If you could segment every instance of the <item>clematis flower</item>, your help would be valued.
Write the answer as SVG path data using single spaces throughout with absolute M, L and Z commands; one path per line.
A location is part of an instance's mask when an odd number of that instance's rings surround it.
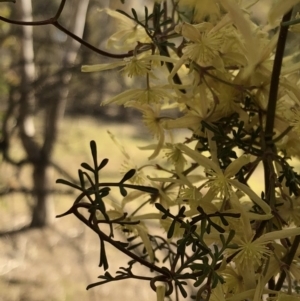
M 255 271 L 257 268 L 262 266 L 263 261 L 269 258 L 273 254 L 268 245 L 275 242 L 277 240 L 281 239 L 295 236 L 300 234 L 300 228 L 290 228 L 282 230 L 275 231 L 264 234 L 255 240 L 253 239 L 254 234 L 252 237 L 242 236 L 235 236 L 232 242 L 237 244 L 239 247 L 233 250 L 228 249 L 227 251 L 228 257 L 234 253 L 238 252 L 233 261 L 243 277 L 246 289 L 250 289 L 256 287 L 255 278 Z
M 142 26 L 139 25 L 134 21 L 130 19 L 124 15 L 116 11 L 106 8 L 104 9 L 100 9 L 99 12 L 104 12 L 115 19 L 116 19 L 118 27 L 118 31 L 111 36 L 108 40 L 107 44 L 107 48 L 113 48 L 119 50 L 130 50 L 134 49 L 138 42 L 141 43 L 151 43 L 151 38 L 147 34 Z
M 183 55 L 182 60 L 188 59 L 195 62 L 203 67 L 212 66 L 219 68 L 223 68 L 223 62 L 220 56 L 220 52 L 225 41 L 224 33 L 221 31 L 211 31 L 214 25 L 207 23 L 203 23 L 199 25 L 195 25 L 185 23 L 176 26 L 175 31 L 182 35 L 182 36 L 190 41 L 190 42 L 187 46 L 183 48 Z
M 178 148 L 200 165 L 206 169 L 206 173 L 209 175 L 207 179 L 206 185 L 210 188 L 206 195 L 210 196 L 212 194 L 216 196 L 220 194 L 221 197 L 229 198 L 233 190 L 232 188 L 234 187 L 240 190 L 250 197 L 250 199 L 260 207 L 266 213 L 261 217 L 267 219 L 272 218 L 271 210 L 270 206 L 260 198 L 258 197 L 256 193 L 247 186 L 234 179 L 232 179 L 240 169 L 241 167 L 250 162 L 250 158 L 247 156 L 242 156 L 235 160 L 226 168 L 224 172 L 221 169 L 216 163 L 199 153 L 198 151 L 190 149 L 190 148 L 183 144 L 179 144 Z

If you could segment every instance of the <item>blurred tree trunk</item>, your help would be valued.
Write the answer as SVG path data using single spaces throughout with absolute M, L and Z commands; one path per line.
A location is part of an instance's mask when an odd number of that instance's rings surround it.
M 32 214 L 31 227 L 42 227 L 52 223 L 54 216 L 52 198 L 50 192 L 53 180 L 50 175 L 50 163 L 57 137 L 60 122 L 63 117 L 67 98 L 69 91 L 68 85 L 73 75 L 69 72 L 63 72 L 59 79 L 60 83 L 60 87 L 57 91 L 57 95 L 53 97 L 45 112 L 44 123 L 43 142 L 38 144 L 35 137 L 34 114 L 36 102 L 32 86 L 35 76 L 34 54 L 33 41 L 33 29 L 29 26 L 22 26 L 21 48 L 23 64 L 21 68 L 22 72 L 20 104 L 19 119 L 20 137 L 28 159 L 32 165 L 33 169 L 33 190 L 34 204 L 32 210 Z M 89 0 L 78 0 L 73 21 L 73 28 L 70 30 L 77 35 L 82 36 L 84 28 Z M 66 70 L 75 63 L 80 44 L 68 37 L 63 48 L 62 68 Z M 21 15 L 23 20 L 30 21 L 32 18 L 32 9 L 31 0 L 20 0 Z

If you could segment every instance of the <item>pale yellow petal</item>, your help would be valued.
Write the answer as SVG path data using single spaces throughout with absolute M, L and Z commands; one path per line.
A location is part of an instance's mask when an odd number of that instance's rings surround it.
M 198 29 L 194 28 L 196 27 L 192 25 L 187 23 L 182 23 L 184 24 L 178 25 L 175 27 L 175 31 L 182 35 L 184 37 L 190 40 L 195 42 L 202 37 Z
M 130 89 L 123 92 L 108 100 L 103 101 L 101 104 L 101 105 L 105 105 L 113 103 L 116 103 L 120 105 L 124 104 L 129 101 L 134 100 L 132 99 L 137 97 L 136 96 L 143 90 L 139 89 Z
M 270 232 L 266 233 L 259 237 L 256 241 L 259 242 L 267 242 L 275 240 L 280 239 L 297 236 L 298 235 L 300 235 L 300 227 L 298 228 L 290 228 L 277 231 Z
M 199 153 L 198 151 L 194 150 L 183 144 L 178 144 L 178 148 L 181 150 L 196 162 L 201 166 L 202 166 L 208 169 L 211 169 L 218 173 L 222 173 L 220 167 L 211 160 Z
M 249 65 L 254 64 L 258 59 L 259 55 L 257 49 L 257 44 L 255 39 L 254 38 L 254 34 L 251 28 L 249 19 L 246 19 L 245 14 L 239 7 L 236 2 L 237 1 L 227 0 L 219 0 L 219 2 L 228 12 L 232 20 L 232 21 L 242 35 L 243 37 L 247 52 L 247 56 L 249 60 Z
M 234 160 L 229 164 L 224 173 L 225 176 L 231 178 L 229 177 L 234 177 L 243 166 L 249 163 L 250 163 L 250 157 L 245 155 L 240 157 L 239 158 Z
M 235 187 L 239 189 L 251 198 L 251 200 L 261 208 L 265 213 L 265 214 L 269 216 L 269 218 L 272 218 L 273 216 L 271 213 L 271 209 L 269 205 L 265 202 L 250 188 L 246 185 L 236 180 L 230 179 L 229 178 L 228 182 Z
M 111 139 L 121 152 L 125 157 L 128 161 L 129 160 L 131 159 L 129 155 L 122 144 L 120 143 L 114 134 L 113 134 L 109 131 L 107 131 L 107 132 Z
M 164 144 L 164 140 L 165 140 L 163 131 L 164 130 L 160 129 L 159 139 L 155 149 L 153 153 L 149 158 L 149 160 L 151 160 L 158 156 L 158 155 Z
M 147 252 L 148 253 L 150 262 L 154 262 L 154 253 L 151 244 L 151 242 L 148 235 L 147 229 L 143 225 L 139 224 L 140 225 L 136 225 L 136 229 L 143 242 L 144 245 Z
M 118 62 L 103 64 L 88 65 L 84 65 L 81 67 L 81 71 L 84 72 L 95 72 L 107 70 L 113 69 L 122 66 L 123 66 L 127 63 L 124 61 L 118 61 Z

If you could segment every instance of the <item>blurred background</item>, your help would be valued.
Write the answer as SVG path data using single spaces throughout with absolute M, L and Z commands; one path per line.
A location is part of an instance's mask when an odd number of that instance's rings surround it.
M 134 111 L 117 106 L 100 107 L 100 102 L 119 93 L 125 88 L 132 85 L 131 81 L 114 71 L 98 73 L 81 73 L 80 69 L 82 64 L 96 64 L 114 61 L 96 54 L 82 46 L 51 25 L 31 27 L 24 27 L 0 22 L 0 218 L 0 301 L 22 301 L 100 300 L 104 298 L 129 300 L 134 297 L 149 300 L 154 297 L 147 283 L 142 290 L 140 284 L 126 282 L 127 290 L 115 290 L 112 284 L 86 291 L 86 286 L 95 281 L 104 272 L 98 267 L 99 259 L 99 239 L 74 217 L 69 216 L 58 220 L 54 216 L 65 211 L 72 205 L 76 192 L 55 183 L 57 177 L 77 181 L 77 171 L 82 162 L 90 162 L 89 142 L 93 139 L 98 143 L 99 158 L 109 158 L 110 162 L 101 175 L 103 180 L 120 179 L 120 167 L 123 161 L 123 155 L 107 134 L 108 129 L 125 145 L 132 145 L 128 152 L 134 157 L 138 150 L 136 145 L 144 145 L 149 143 L 146 130 L 137 124 L 141 125 L 140 116 Z M 114 20 L 97 10 L 104 7 L 119 8 L 129 11 L 133 1 L 126 1 L 126 5 L 122 5 L 121 1 L 95 0 L 67 0 L 59 22 L 67 29 L 86 40 L 94 46 L 105 49 L 107 38 L 117 29 Z M 15 4 L 0 3 L 0 15 L 15 20 L 44 20 L 54 16 L 60 4 L 60 0 L 44 1 L 18 0 Z M 127 259 L 109 249 L 114 259 L 115 269 L 119 268 Z M 138 1 L 142 9 L 144 3 Z
M 0 292 L 0 301 L 33 301 L 94 300 L 153 300 L 155 295 L 147 283 L 126 280 L 122 283 L 104 285 L 86 292 L 85 287 L 96 280 L 104 272 L 98 267 L 99 257 L 98 237 L 72 216 L 55 219 L 55 215 L 66 211 L 71 205 L 76 194 L 65 187 L 55 184 L 57 178 L 72 180 L 77 179 L 77 170 L 82 162 L 90 162 L 89 142 L 93 139 L 97 142 L 100 158 L 110 158 L 110 163 L 103 171 L 102 180 L 120 179 L 120 167 L 123 161 L 123 155 L 107 134 L 108 129 L 117 137 L 138 165 L 149 155 L 141 154 L 137 147 L 149 144 L 151 139 L 141 122 L 139 114 L 132 110 L 113 105 L 101 107 L 100 102 L 133 85 L 138 88 L 139 83 L 123 77 L 117 71 L 107 71 L 99 73 L 80 73 L 81 64 L 112 63 L 113 59 L 103 57 L 80 45 L 58 29 L 51 25 L 33 27 L 14 25 L 0 22 Z M 123 6 L 120 0 L 68 0 L 59 21 L 63 26 L 96 47 L 105 49 L 107 38 L 117 29 L 114 20 L 97 10 L 106 7 L 128 11 L 132 8 L 143 10 L 144 5 L 152 5 L 153 1 L 127 0 Z M 0 15 L 15 20 L 44 20 L 55 16 L 60 0 L 42 1 L 17 0 L 16 4 L 0 3 Z M 119 268 L 126 259 L 113 249 L 109 249 L 109 256 L 114 257 L 112 270 Z M 270 1 L 260 1 L 256 7 L 258 20 L 265 20 L 266 6 Z

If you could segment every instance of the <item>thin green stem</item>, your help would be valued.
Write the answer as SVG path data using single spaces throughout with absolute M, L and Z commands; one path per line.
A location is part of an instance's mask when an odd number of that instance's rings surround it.
M 279 37 L 278 40 L 273 67 L 272 75 L 270 84 L 270 88 L 266 120 L 265 137 L 267 141 L 266 142 L 270 141 L 273 134 L 276 107 L 278 92 L 279 85 L 279 81 L 281 70 L 284 53 L 287 38 L 288 34 L 288 26 L 280 27 Z M 292 14 L 292 10 L 291 10 L 283 16 L 282 22 L 288 22 L 291 18 Z
M 287 266 L 288 268 L 291 265 L 297 251 L 300 243 L 300 235 L 296 236 L 292 245 L 289 252 L 286 254 L 284 262 Z M 276 284 L 275 289 L 276 291 L 280 291 L 282 287 L 287 275 L 284 269 L 283 269 Z
M 170 271 L 165 269 L 163 269 L 143 259 L 139 256 L 123 247 L 116 241 L 114 240 L 103 232 L 96 226 L 95 225 L 91 225 L 87 219 L 80 213 L 78 211 L 76 207 L 73 212 L 76 217 L 95 232 L 97 233 L 100 239 L 107 242 L 120 251 L 128 256 L 132 259 L 138 262 L 142 265 L 147 267 L 151 270 L 155 271 L 162 275 L 164 275 L 168 277 L 170 276 Z

